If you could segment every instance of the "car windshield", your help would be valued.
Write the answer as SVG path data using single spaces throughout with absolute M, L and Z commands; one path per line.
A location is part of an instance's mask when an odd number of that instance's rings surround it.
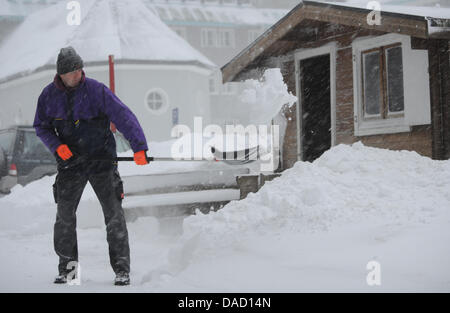
M 0 132 L 0 146 L 5 153 L 7 154 L 11 154 L 11 150 L 12 150 L 14 136 L 15 132 L 12 130 L 3 130 L 1 131 Z
M 23 131 L 23 144 L 21 145 L 23 149 L 21 157 L 25 159 L 53 160 L 54 158 L 50 152 L 42 142 L 36 135 L 34 131 Z

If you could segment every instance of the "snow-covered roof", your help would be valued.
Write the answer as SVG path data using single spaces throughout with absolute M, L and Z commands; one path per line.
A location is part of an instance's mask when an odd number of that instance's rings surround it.
M 0 17 L 7 16 L 19 16 L 24 17 L 36 11 L 44 8 L 50 5 L 57 3 L 60 0 L 0 0 Z
M 256 8 L 249 4 L 229 3 L 221 3 L 217 1 L 204 2 L 200 0 L 192 0 L 180 1 L 172 0 L 143 0 L 143 3 L 155 14 L 160 17 L 160 19 L 169 24 L 174 23 L 174 24 L 187 23 L 190 25 L 195 24 L 218 24 L 222 26 L 231 25 L 244 25 L 249 26 L 272 25 L 286 14 L 289 11 L 285 9 L 263 8 Z M 24 16 L 58 2 L 66 2 L 68 1 L 54 0 L 0 0 L 0 17 L 3 11 L 12 12 L 7 14 Z
M 388 12 L 408 15 L 426 17 L 442 18 L 446 19 L 450 19 L 450 8 L 440 7 L 434 7 L 430 6 L 426 7 L 419 6 L 403 5 L 395 5 L 380 3 L 380 8 L 382 12 Z M 334 5 L 350 7 L 364 9 L 371 9 L 371 7 L 367 7 L 369 2 L 364 0 L 348 0 L 344 3 L 328 2 L 320 2 L 329 4 Z
M 10 1 L 6 0 L 0 0 L 0 16 L 13 16 L 20 15 L 17 11 L 15 7 L 11 5 Z
M 218 24 L 222 26 L 231 25 L 229 26 L 240 25 L 251 26 L 272 25 L 289 12 L 285 9 L 257 8 L 251 6 L 235 5 L 203 4 L 199 1 L 169 2 L 145 0 L 144 3 L 165 22 L 169 24 L 171 23 L 206 24 Z
M 303 0 L 285 16 L 245 49 L 236 56 L 221 69 L 224 83 L 239 79 L 239 75 L 254 68 L 257 59 L 261 62 L 265 59 L 271 57 L 279 51 L 279 41 L 290 32 L 294 32 L 297 26 L 303 22 L 307 25 L 312 20 L 323 22 L 332 22 L 360 28 L 375 29 L 387 33 L 399 33 L 424 39 L 431 39 L 440 38 L 446 40 L 450 39 L 450 8 L 432 8 L 428 7 L 422 8 L 412 7 L 380 6 L 383 23 L 372 25 L 366 23 L 368 14 L 378 8 L 367 8 L 367 4 L 363 5 L 360 1 L 356 3 L 338 3 L 311 1 Z
M 175 33 L 146 7 L 140 0 L 79 0 L 81 7 L 81 18 L 80 25 L 68 25 L 67 18 L 71 10 L 66 9 L 66 2 L 59 3 L 29 15 L 21 25 L 5 41 L 0 48 L 0 81 L 5 80 L 18 75 L 22 76 L 42 68 L 54 67 L 60 48 L 70 45 L 74 47 L 81 56 L 86 64 L 94 62 L 106 62 L 110 54 L 115 55 L 115 60 L 163 62 L 189 62 L 213 68 L 214 64 Z

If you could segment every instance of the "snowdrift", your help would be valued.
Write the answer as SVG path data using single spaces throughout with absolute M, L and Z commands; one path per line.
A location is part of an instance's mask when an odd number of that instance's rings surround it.
M 205 215 L 200 212 L 183 220 L 169 222 L 169 227 L 183 227 L 183 233 L 166 231 L 161 233 L 162 222 L 148 216 L 128 224 L 132 254 L 132 285 L 125 291 L 208 292 L 287 292 L 310 291 L 450 291 L 450 251 L 447 244 L 450 239 L 450 161 L 436 161 L 408 151 L 393 151 L 367 147 L 360 143 L 335 146 L 314 162 L 298 162 L 279 178 L 267 183 L 258 193 L 249 195 L 245 200 L 232 202 L 219 211 Z M 50 283 L 55 272 L 57 259 L 52 249 L 52 228 L 56 209 L 48 189 L 53 180 L 50 176 L 25 187 L 15 189 L 12 194 L 0 199 L 0 237 L 2 264 L 0 290 L 9 291 L 118 291 L 111 285 L 112 275 L 107 256 L 104 228 L 80 229 L 78 233 L 83 272 L 82 285 L 76 288 L 59 288 Z M 382 286 L 372 287 L 366 283 L 367 270 L 366 265 L 373 260 L 380 262 L 382 270 Z M 85 210 L 101 212 L 100 205 L 92 198 Z
M 200 242 L 195 246 L 203 248 L 196 255 L 203 257 L 206 253 L 203 249 L 216 249 L 220 246 L 226 246 L 240 240 L 244 234 L 276 234 L 282 232 L 311 233 L 330 230 L 368 222 L 374 225 L 386 223 L 392 224 L 429 223 L 432 218 L 448 213 L 450 209 L 450 161 L 435 161 L 411 151 L 396 151 L 367 147 L 358 142 L 350 146 L 342 144 L 335 146 L 312 163 L 306 162 L 297 162 L 294 167 L 284 172 L 282 176 L 266 184 L 257 194 L 251 194 L 244 200 L 231 202 L 220 211 L 206 215 L 199 213 L 184 220 L 184 240 L 191 241 L 193 237 Z

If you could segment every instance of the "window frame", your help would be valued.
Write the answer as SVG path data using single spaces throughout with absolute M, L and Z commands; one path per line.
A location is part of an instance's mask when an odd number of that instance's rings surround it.
M 201 31 L 201 44 L 202 48 L 216 48 L 218 45 L 218 34 L 217 29 L 213 28 L 202 28 Z M 213 41 L 212 44 L 209 44 L 209 32 L 211 32 Z
M 402 119 L 405 115 L 405 83 L 403 77 L 404 76 L 403 69 L 403 48 L 400 43 L 397 45 L 393 44 L 385 47 L 385 51 L 394 48 L 399 47 L 401 48 L 402 58 L 402 89 L 403 95 L 402 93 L 403 101 L 403 109 L 402 111 L 394 112 L 390 112 L 389 109 L 389 80 L 388 76 L 389 72 L 388 63 L 388 53 L 386 52 L 384 62 L 385 60 L 384 65 L 386 69 L 386 102 L 386 114 L 387 118 L 393 118 L 402 117 Z
M 248 44 L 252 44 L 254 42 L 261 36 L 262 32 L 258 30 L 254 29 L 249 29 L 248 32 Z
M 0 135 L 11 135 L 9 142 L 9 147 L 8 147 L 1 145 L 0 146 L 1 147 L 5 150 L 4 151 L 7 155 L 11 155 L 14 149 L 14 146 L 16 141 L 16 137 L 17 131 L 14 129 L 4 129 L 0 130 Z M 6 151 L 5 149 L 6 147 Z
M 387 45 L 361 51 L 361 79 L 360 77 L 362 83 L 361 94 L 362 113 L 364 121 L 394 118 L 404 118 L 405 104 L 403 99 L 403 110 L 398 112 L 389 112 L 388 78 L 387 54 L 387 50 L 394 48 L 399 47 L 403 50 L 401 41 Z M 374 114 L 372 115 L 366 114 L 365 91 L 365 81 L 364 77 L 365 75 L 364 56 L 374 52 L 379 52 L 380 78 L 380 100 L 379 114 Z M 404 100 L 404 81 L 402 81 L 403 86 L 402 91 Z M 402 77 L 403 75 L 403 65 L 402 67 Z M 403 54 L 402 56 L 402 65 L 403 63 Z
M 169 99 L 167 93 L 161 88 L 152 88 L 146 92 L 144 99 L 144 104 L 147 110 L 148 111 L 153 114 L 158 116 L 163 114 L 166 113 L 169 107 Z M 153 109 L 149 106 L 149 102 L 148 100 L 149 96 L 153 93 L 155 93 L 161 96 L 162 106 L 158 109 Z
M 217 46 L 223 48 L 235 48 L 235 33 L 234 29 L 230 28 L 223 28 L 225 29 L 220 29 L 217 31 L 216 38 L 217 38 L 216 41 Z M 226 45 L 225 42 L 224 37 L 225 39 L 225 34 L 229 34 L 229 41 L 230 41 L 229 45 Z
M 237 0 L 222 0 L 222 5 L 227 6 L 233 6 L 237 5 Z
M 406 35 L 396 34 L 385 34 L 387 35 L 363 37 L 357 38 L 352 42 L 353 88 L 353 135 L 356 137 L 383 134 L 389 134 L 405 132 L 410 132 L 412 125 L 418 125 L 410 119 L 414 118 L 412 110 L 418 110 L 415 108 L 411 109 L 410 106 L 417 106 L 416 99 L 412 99 L 408 93 L 412 87 L 407 85 L 411 83 L 411 79 L 407 76 L 412 74 L 411 63 L 418 57 L 417 53 L 411 49 L 411 44 L 410 37 Z M 383 46 L 387 46 L 396 43 L 401 43 L 402 51 L 403 79 L 404 106 L 403 115 L 384 119 L 379 118 L 369 119 L 364 119 L 363 96 L 362 73 L 361 52 L 374 48 L 379 48 Z

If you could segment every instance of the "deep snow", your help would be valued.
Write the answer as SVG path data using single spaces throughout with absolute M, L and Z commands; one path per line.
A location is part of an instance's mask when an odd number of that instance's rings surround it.
M 78 232 L 82 282 L 81 286 L 56 286 L 51 283 L 56 271 L 57 259 L 52 246 L 52 227 L 55 211 L 49 188 L 53 178 L 46 178 L 16 190 L 10 195 L 0 199 L 0 240 L 1 244 L 0 291 L 46 291 L 67 292 L 90 291 L 179 291 L 183 292 L 254 291 L 292 292 L 307 291 L 450 291 L 450 249 L 448 245 L 450 238 L 450 161 L 435 161 L 412 152 L 386 150 L 368 147 L 356 142 L 352 145 L 337 145 L 313 163 L 298 162 L 278 179 L 268 183 L 256 194 L 252 194 L 245 200 L 232 202 L 216 213 L 205 215 L 199 213 L 185 219 L 167 219 L 159 221 L 152 217 L 142 217 L 129 225 L 132 268 L 132 286 L 123 288 L 112 287 L 113 273 L 109 266 L 104 227 L 90 227 L 83 219 L 89 218 L 90 210 L 100 211 L 100 205 L 93 200 L 80 203 Z M 381 269 L 381 286 L 367 286 L 367 263 L 373 260 L 379 262 Z

